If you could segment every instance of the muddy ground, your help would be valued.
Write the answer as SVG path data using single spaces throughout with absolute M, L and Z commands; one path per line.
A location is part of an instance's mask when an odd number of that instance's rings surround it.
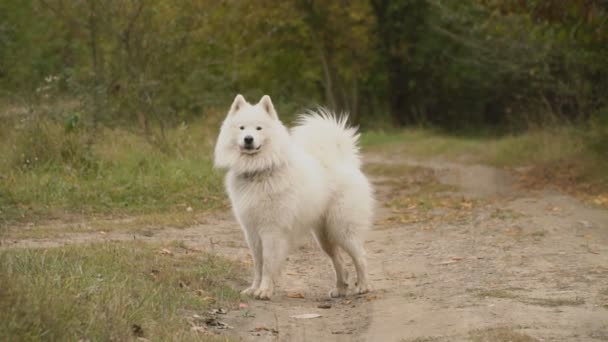
M 374 293 L 329 300 L 327 294 L 333 283 L 333 274 L 329 261 L 311 241 L 291 254 L 273 301 L 248 301 L 248 309 L 232 310 L 221 318 L 231 327 L 217 333 L 238 337 L 245 341 L 595 341 L 608 341 L 608 210 L 592 207 L 553 189 L 531 190 L 522 187 L 513 174 L 484 166 L 441 161 L 418 161 L 371 154 L 365 156 L 367 168 L 375 187 L 378 206 L 376 223 L 366 242 Z M 104 240 L 125 240 L 180 241 L 194 249 L 210 250 L 248 265 L 252 262 L 240 231 L 228 212 L 209 216 L 203 224 L 185 228 L 169 228 L 138 233 L 120 231 L 73 233 L 39 239 L 7 239 L 2 248 L 45 247 Z M 290 317 L 302 314 L 319 314 L 317 318 L 301 319 Z M 351 279 L 355 272 L 349 263 Z

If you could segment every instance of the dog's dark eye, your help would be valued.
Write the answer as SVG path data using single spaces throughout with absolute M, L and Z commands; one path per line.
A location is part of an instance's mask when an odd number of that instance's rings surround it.
M 262 128 L 262 127 L 259 126 L 255 128 L 258 130 L 258 131 L 263 129 Z
M 244 126 L 240 126 L 240 130 L 244 130 L 246 128 Z

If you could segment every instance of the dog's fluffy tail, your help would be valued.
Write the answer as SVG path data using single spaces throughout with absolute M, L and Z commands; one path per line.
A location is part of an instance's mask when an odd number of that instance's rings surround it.
M 347 123 L 348 115 L 344 114 L 339 117 L 331 111 L 325 108 L 319 108 L 315 110 L 309 110 L 298 118 L 296 126 L 292 128 L 291 133 L 296 143 L 303 147 L 308 152 L 319 160 L 327 167 L 332 168 L 337 165 L 342 165 L 359 168 L 361 165 L 359 143 L 359 134 L 356 127 L 349 127 Z

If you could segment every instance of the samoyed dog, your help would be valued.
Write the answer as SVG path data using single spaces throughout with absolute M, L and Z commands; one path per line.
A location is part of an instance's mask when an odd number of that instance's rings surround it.
M 215 150 L 214 160 L 216 167 L 228 169 L 226 177 L 226 187 L 234 213 L 243 231 L 253 258 L 253 283 L 241 293 L 260 299 L 269 299 L 273 293 L 274 282 L 292 247 L 306 240 L 307 233 L 311 232 L 321 248 L 331 259 L 335 270 L 336 286 L 330 293 L 331 297 L 345 296 L 348 288 L 348 275 L 339 249 L 345 251 L 352 259 L 358 274 L 354 292 L 359 294 L 370 291 L 364 246 L 364 234 L 371 226 L 374 202 L 369 181 L 361 171 L 358 143 L 359 135 L 354 128 L 347 127 L 347 116 L 339 118 L 325 109 L 310 112 L 299 117 L 298 125 L 288 130 L 279 119 L 270 97 L 266 95 L 255 105 L 249 104 L 242 95 L 237 95 L 221 127 Z

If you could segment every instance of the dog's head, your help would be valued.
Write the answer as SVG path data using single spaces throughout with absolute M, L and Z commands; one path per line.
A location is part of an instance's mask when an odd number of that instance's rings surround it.
M 222 125 L 215 149 L 215 167 L 234 169 L 237 172 L 254 172 L 272 168 L 283 161 L 282 154 L 288 144 L 288 134 L 287 130 L 280 121 L 271 99 L 268 95 L 263 96 L 257 104 L 253 105 L 249 104 L 242 95 L 237 95 L 231 106 L 227 115 Z

